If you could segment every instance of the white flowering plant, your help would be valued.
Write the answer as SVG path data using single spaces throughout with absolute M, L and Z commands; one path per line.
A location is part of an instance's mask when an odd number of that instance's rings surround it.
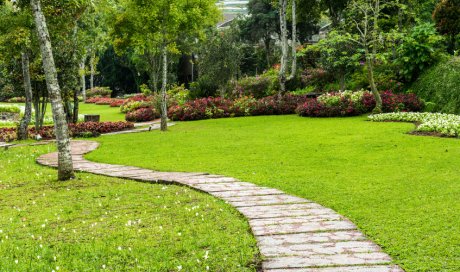
M 369 120 L 378 122 L 387 121 L 412 122 L 419 123 L 415 131 L 426 132 L 436 132 L 441 134 L 445 136 L 454 137 L 459 137 L 460 133 L 460 115 L 437 113 L 433 113 L 401 112 L 395 113 L 388 113 L 372 115 L 368 117 Z

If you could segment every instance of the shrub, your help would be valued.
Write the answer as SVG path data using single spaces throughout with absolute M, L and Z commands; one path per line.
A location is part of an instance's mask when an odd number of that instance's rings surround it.
M 0 142 L 8 142 L 13 141 L 17 139 L 17 129 L 15 128 L 0 128 Z
M 15 97 L 8 99 L 7 102 L 12 103 L 24 103 L 26 102 L 26 98 L 24 97 Z
M 319 117 L 348 116 L 358 115 L 369 112 L 375 107 L 375 100 L 372 94 L 367 91 L 361 91 L 357 92 L 345 91 L 347 92 L 330 93 L 322 95 L 316 99 L 309 100 L 297 107 L 296 111 L 300 116 Z M 414 94 L 395 94 L 390 91 L 381 92 L 382 104 L 382 110 L 386 112 L 401 111 L 421 111 L 423 108 L 423 102 Z
M 86 91 L 86 96 L 88 98 L 100 96 L 98 97 L 110 97 L 112 93 L 112 89 L 111 91 L 109 87 L 95 87 Z
M 236 86 L 233 92 L 233 95 L 238 97 L 243 96 L 252 96 L 256 98 L 261 98 L 267 96 L 274 95 L 278 90 L 279 83 L 278 76 L 278 71 L 274 69 L 270 69 L 261 75 L 253 77 L 246 77 L 241 79 L 237 81 Z
M 334 76 L 329 73 L 325 70 L 320 68 L 309 68 L 305 70 L 304 70 L 301 75 L 301 79 L 302 83 L 306 86 L 315 86 L 315 91 L 319 91 L 323 90 L 326 85 L 333 82 L 334 80 Z
M 101 134 L 121 131 L 134 128 L 133 123 L 125 122 L 89 122 L 73 124 L 69 124 L 69 131 L 71 137 L 95 137 Z M 36 135 L 40 135 L 44 139 L 55 139 L 54 126 L 43 126 L 40 130 L 36 131 L 35 127 L 29 128 L 29 136 L 33 139 Z M 0 128 L 0 141 L 7 141 L 5 142 L 13 141 L 17 139 L 17 128 Z
M 159 116 L 154 108 L 140 108 L 133 111 L 127 113 L 125 117 L 126 121 L 133 122 L 145 122 L 154 120 Z
M 171 89 L 167 91 L 167 95 L 170 100 L 174 103 L 181 105 L 185 104 L 188 100 L 190 96 L 190 91 L 186 89 L 184 85 L 176 85 L 172 87 L 171 88 Z
M 459 82 L 460 76 L 460 57 L 453 57 L 448 60 L 442 62 L 427 70 L 411 87 L 412 91 L 425 100 L 435 104 L 433 110 L 445 113 L 451 113 L 460 114 L 460 86 Z
M 437 32 L 433 24 L 428 23 L 424 23 L 414 27 L 409 34 L 404 36 L 402 43 L 398 48 L 398 57 L 395 62 L 401 67 L 401 73 L 404 78 L 410 82 L 416 79 L 420 74 L 422 72 L 436 62 L 440 57 L 443 47 L 442 43 L 444 39 Z
M 266 93 L 271 83 L 270 79 L 266 77 L 256 76 L 254 77 L 246 77 L 239 80 L 238 79 L 237 85 L 234 91 L 234 95 L 243 96 L 252 96 L 258 98 L 260 98 L 266 96 Z
M 125 101 L 125 99 L 112 99 L 112 102 L 110 103 L 110 107 L 120 107 Z
M 10 105 L 0 105 L 0 113 L 4 112 L 13 113 L 20 113 L 20 108 L 18 106 Z
M 120 112 L 125 113 L 133 112 L 134 111 L 139 109 L 144 108 L 152 107 L 152 103 L 145 101 L 131 101 L 127 102 L 124 102 L 120 107 Z
M 241 97 L 235 100 L 216 98 L 211 97 L 193 100 L 186 103 L 182 106 L 174 105 L 169 108 L 168 115 L 170 119 L 174 120 L 187 121 L 214 118 L 234 117 L 252 115 L 268 115 L 291 114 L 295 113 L 296 106 L 306 100 L 305 96 L 297 96 L 289 94 L 280 97 L 276 96 L 267 97 L 257 100 L 251 96 Z

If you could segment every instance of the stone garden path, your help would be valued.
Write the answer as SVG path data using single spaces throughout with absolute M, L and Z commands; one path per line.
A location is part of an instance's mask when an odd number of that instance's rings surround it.
M 330 209 L 308 200 L 290 195 L 276 189 L 261 187 L 254 184 L 240 181 L 233 178 L 203 173 L 161 172 L 135 167 L 91 162 L 85 159 L 83 155 L 97 148 L 99 143 L 91 141 L 72 141 L 72 153 L 75 170 L 114 177 L 130 179 L 143 182 L 183 185 L 208 193 L 224 200 L 233 206 L 248 219 L 252 231 L 257 240 L 258 246 L 263 257 L 262 270 L 266 272 L 399 272 L 403 270 L 397 266 L 391 264 L 391 259 L 375 244 L 364 236 L 353 223 Z M 57 153 L 49 153 L 38 158 L 37 162 L 43 165 L 57 167 Z

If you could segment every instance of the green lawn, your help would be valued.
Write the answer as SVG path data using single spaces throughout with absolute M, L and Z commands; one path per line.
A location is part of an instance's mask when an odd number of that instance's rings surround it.
M 111 107 L 107 105 L 101 105 L 81 103 L 79 105 L 80 109 L 79 110 L 79 114 L 97 114 L 101 115 L 101 121 L 124 121 L 125 119 L 125 115 L 119 111 L 119 107 Z M 52 116 L 51 107 L 51 105 L 48 105 L 46 115 L 48 116 Z M 22 103 L 1 103 L 0 101 L 0 105 L 5 104 L 10 104 L 25 105 Z
M 55 181 L 57 171 L 35 164 L 35 158 L 40 154 L 52 151 L 52 146 L 14 148 L 0 151 L 0 271 L 101 271 L 104 267 L 109 271 L 178 271 L 181 266 L 183 271 L 211 271 L 255 271 L 251 264 L 258 263 L 256 243 L 247 223 L 236 211 L 223 202 L 205 194 L 182 187 L 145 184 L 132 181 L 110 178 L 87 174 L 77 174 L 78 179 L 63 183 Z
M 374 123 L 365 121 L 365 117 L 316 119 L 293 116 L 271 116 L 199 121 L 177 124 L 166 133 L 156 132 L 110 136 L 104 136 L 98 139 L 102 144 L 101 148 L 87 156 L 90 160 L 131 165 L 160 170 L 191 171 L 203 171 L 231 176 L 261 185 L 280 189 L 292 194 L 310 199 L 329 207 L 348 217 L 373 240 L 380 245 L 407 271 L 460 271 L 460 178 L 458 170 L 460 165 L 460 140 L 454 139 L 414 136 L 405 134 L 413 128 L 413 124 L 395 123 Z

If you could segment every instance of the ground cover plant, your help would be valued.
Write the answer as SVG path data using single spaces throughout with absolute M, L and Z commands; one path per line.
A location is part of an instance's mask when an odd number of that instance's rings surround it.
M 250 266 L 257 261 L 256 241 L 250 233 L 248 223 L 229 205 L 208 195 L 183 187 L 139 183 L 132 181 L 80 173 L 75 180 L 63 183 L 55 180 L 56 170 L 35 164 L 36 156 L 55 150 L 50 146 L 37 146 L 0 150 L 0 227 L 0 271 L 189 271 L 256 271 Z
M 369 116 L 369 120 L 378 122 L 387 121 L 410 122 L 418 123 L 417 124 L 415 131 L 421 132 L 434 133 L 438 133 L 443 136 L 454 137 L 458 137 L 460 134 L 460 116 L 452 114 L 430 113 L 398 112 L 400 113 L 389 113 L 373 115 Z
M 288 193 L 310 199 L 335 210 L 352 220 L 366 234 L 407 271 L 460 271 L 459 203 L 460 187 L 458 180 L 458 170 L 460 146 L 457 139 L 413 136 L 406 133 L 415 127 L 411 123 L 367 122 L 367 117 L 333 118 L 300 118 L 296 116 L 263 116 L 257 117 L 235 118 L 179 123 L 167 133 L 155 132 L 97 138 L 103 144 L 99 149 L 87 155 L 88 159 L 103 162 L 131 165 L 166 171 L 202 171 L 230 176 L 261 185 L 282 190 Z

